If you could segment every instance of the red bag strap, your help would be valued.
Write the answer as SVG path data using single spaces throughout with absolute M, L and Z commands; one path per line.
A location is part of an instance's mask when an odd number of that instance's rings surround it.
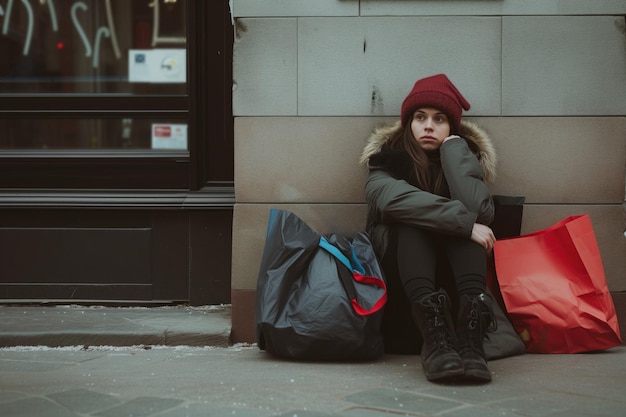
M 383 294 L 377 301 L 370 309 L 366 309 L 361 306 L 356 298 L 351 299 L 351 301 L 353 308 L 359 315 L 363 316 L 372 314 L 380 310 L 385 304 L 387 300 L 387 291 L 385 282 L 381 279 L 369 276 L 362 275 L 358 273 L 353 273 L 353 276 L 356 281 L 364 284 L 376 286 L 384 290 Z
M 329 242 L 323 237 L 321 237 L 319 246 L 333 256 L 338 262 L 337 266 L 339 277 L 347 294 L 353 308 L 356 313 L 362 316 L 370 315 L 378 311 L 385 305 L 387 298 L 387 292 L 386 285 L 383 279 L 366 275 L 363 266 L 359 263 L 354 252 L 352 255 L 353 262 L 347 257 L 336 247 Z M 368 309 L 362 306 L 358 301 L 356 289 L 354 285 L 354 281 L 362 284 L 375 286 L 384 290 L 382 296 Z M 339 264 L 344 266 L 340 268 Z

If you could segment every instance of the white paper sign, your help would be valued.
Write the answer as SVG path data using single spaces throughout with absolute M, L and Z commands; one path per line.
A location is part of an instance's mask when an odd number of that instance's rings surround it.
M 152 124 L 152 149 L 174 149 L 181 150 L 179 149 L 187 150 L 187 124 Z
M 137 50 L 131 49 L 129 52 L 129 67 L 128 76 L 129 82 L 164 83 L 186 83 L 186 49 L 163 49 Z

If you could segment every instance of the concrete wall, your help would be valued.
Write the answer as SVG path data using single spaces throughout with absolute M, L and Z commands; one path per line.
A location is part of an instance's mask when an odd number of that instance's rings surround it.
M 254 308 L 256 283 L 269 210 L 274 207 L 292 210 L 320 232 L 351 233 L 364 228 L 365 212 L 363 185 L 367 171 L 356 164 L 365 140 L 373 127 L 397 119 L 401 102 L 418 78 L 442 72 L 448 75 L 473 105 L 465 115 L 483 126 L 492 136 L 500 157 L 499 176 L 492 193 L 527 196 L 522 232 L 538 231 L 569 215 L 587 213 L 591 216 L 605 266 L 607 280 L 620 312 L 626 312 L 626 247 L 624 206 L 626 151 L 626 46 L 625 25 L 626 3 L 622 0 L 490 0 L 486 1 L 334 0 L 233 0 L 237 32 L 234 52 L 235 182 L 237 203 L 234 210 L 232 288 L 234 342 L 254 341 Z

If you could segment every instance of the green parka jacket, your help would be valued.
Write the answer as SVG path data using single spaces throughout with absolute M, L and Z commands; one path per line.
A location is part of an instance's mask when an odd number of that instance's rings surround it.
M 474 222 L 489 225 L 494 219 L 494 205 L 487 184 L 495 181 L 496 167 L 496 153 L 492 143 L 486 132 L 473 123 L 463 120 L 458 138 L 448 140 L 440 147 L 440 160 L 449 190 L 449 198 L 425 191 L 412 184 L 410 178 L 412 167 L 409 155 L 405 151 L 382 150 L 383 145 L 389 140 L 402 128 L 400 122 L 374 130 L 363 151 L 360 162 L 368 164 L 369 172 L 365 187 L 365 195 L 368 208 L 367 229 L 376 253 L 380 260 L 383 256 L 388 243 L 389 224 L 398 223 L 407 224 L 447 234 L 470 238 Z

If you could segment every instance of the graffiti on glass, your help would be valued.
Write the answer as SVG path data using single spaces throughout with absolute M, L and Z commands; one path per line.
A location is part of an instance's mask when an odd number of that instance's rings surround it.
M 85 2 L 79 1 L 74 2 L 70 9 L 70 18 L 74 29 L 79 36 L 85 50 L 85 57 L 92 59 L 92 64 L 95 69 L 99 66 L 99 61 L 102 38 L 105 37 L 110 39 L 117 60 L 121 58 L 121 53 L 118 46 L 110 0 L 105 0 L 106 16 L 106 25 L 99 27 L 94 35 L 93 44 L 81 23 L 81 17 L 88 13 L 89 7 Z M 10 28 L 14 7 L 24 7 L 27 17 L 27 26 L 22 54 L 27 57 L 30 54 L 32 37 L 35 24 L 34 10 L 30 0 L 19 0 L 20 5 L 17 5 L 15 0 L 7 0 L 4 9 L 0 3 L 0 14 L 3 18 L 2 27 L 2 35 L 6 36 Z M 51 27 L 53 32 L 58 32 L 59 28 L 57 12 L 55 5 L 54 0 L 36 0 L 48 6 Z

